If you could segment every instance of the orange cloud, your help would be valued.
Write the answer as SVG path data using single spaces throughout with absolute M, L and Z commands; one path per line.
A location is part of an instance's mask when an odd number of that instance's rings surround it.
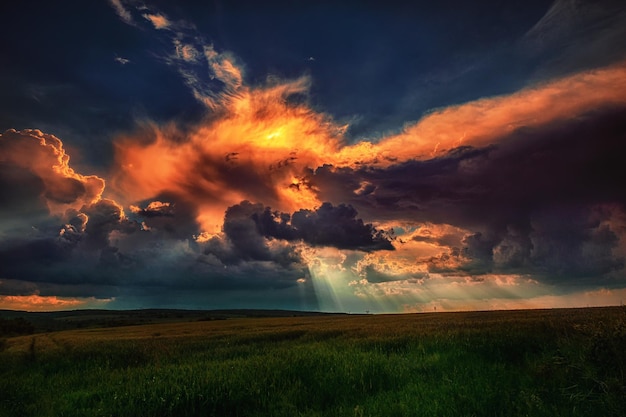
M 301 182 L 306 168 L 319 166 L 339 150 L 342 128 L 335 125 L 325 116 L 315 112 L 303 105 L 291 105 L 286 102 L 290 95 L 307 92 L 308 80 L 304 78 L 292 82 L 279 84 L 265 88 L 247 90 L 231 98 L 219 119 L 202 124 L 183 139 L 175 140 L 182 135 L 175 127 L 150 125 L 142 134 L 149 138 L 132 135 L 119 138 L 116 144 L 117 167 L 113 185 L 129 202 L 152 198 L 164 192 L 173 193 L 196 206 L 199 211 L 199 220 L 206 231 L 212 231 L 216 224 L 220 224 L 226 208 L 247 199 L 261 201 L 275 209 L 291 212 L 301 208 L 312 208 L 320 204 L 313 191 Z
M 143 16 L 146 20 L 148 20 L 153 24 L 156 29 L 165 29 L 169 27 L 170 23 L 168 19 L 164 16 L 160 14 L 147 14 L 149 13 L 143 14 Z
M 495 143 L 506 137 L 516 130 L 525 127 L 534 127 L 582 116 L 589 111 L 614 105 L 623 106 L 626 102 L 626 62 L 614 66 L 580 73 L 527 88 L 510 95 L 486 98 L 460 105 L 437 110 L 429 114 L 416 123 L 406 127 L 402 133 L 384 139 L 375 145 L 366 142 L 342 149 L 336 159 L 340 163 L 350 165 L 357 161 L 368 163 L 378 163 L 383 165 L 413 159 L 430 159 L 462 145 L 480 147 Z
M 83 206 L 97 202 L 100 198 L 105 186 L 104 180 L 96 176 L 86 176 L 76 173 L 69 165 L 69 158 L 64 149 L 61 140 L 53 135 L 30 129 L 19 131 L 11 129 L 0 135 L 0 162 L 29 170 L 41 180 L 44 186 L 43 197 L 51 214 L 63 214 L 69 208 L 77 210 Z
M 31 311 L 49 311 L 64 310 L 78 308 L 101 308 L 114 299 L 97 299 L 93 297 L 83 298 L 60 297 L 54 296 L 27 295 L 14 296 L 0 295 L 0 303 L 3 309 Z
M 193 45 L 183 44 L 180 40 L 176 39 L 172 42 L 174 42 L 176 57 L 183 60 L 188 62 L 190 61 L 194 61 L 198 58 L 198 53 L 196 49 Z
M 305 104 L 288 102 L 293 95 L 307 93 L 309 86 L 308 77 L 258 88 L 243 87 L 241 72 L 226 54 L 217 54 L 210 46 L 203 51 L 214 72 L 228 86 L 215 113 L 189 133 L 183 133 L 174 127 L 152 125 L 137 134 L 120 137 L 116 143 L 117 166 L 114 183 L 117 191 L 129 202 L 154 198 L 163 193 L 173 193 L 198 208 L 198 221 L 206 231 L 217 232 L 226 208 L 243 200 L 260 201 L 275 209 L 289 212 L 302 208 L 313 208 L 320 205 L 316 190 L 306 182 L 306 171 L 329 163 L 335 167 L 356 167 L 362 164 L 385 166 L 413 159 L 430 159 L 462 145 L 485 146 L 504 140 L 519 128 L 531 128 L 582 116 L 589 111 L 609 106 L 626 104 L 626 63 L 580 73 L 524 89 L 511 95 L 488 98 L 435 111 L 398 134 L 384 139 L 378 143 L 361 142 L 353 145 L 346 145 L 343 136 L 347 127 L 336 124 L 325 115 L 315 111 Z
M 234 57 L 228 53 L 220 53 L 216 52 L 212 45 L 204 46 L 204 54 L 206 59 L 216 78 L 222 81 L 231 89 L 235 90 L 242 86 L 242 74 L 240 68 L 235 63 Z

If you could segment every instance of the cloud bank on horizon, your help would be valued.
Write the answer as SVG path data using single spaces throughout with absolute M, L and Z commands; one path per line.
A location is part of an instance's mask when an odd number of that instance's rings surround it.
M 129 0 L 110 0 L 106 5 L 115 23 L 156 43 L 149 57 L 182 83 L 178 87 L 202 110 L 199 117 L 135 117 L 133 125 L 110 130 L 110 158 L 102 157 L 93 171 L 80 157 L 90 138 L 72 140 L 68 148 L 63 137 L 32 127 L 7 126 L 0 139 L 0 308 L 36 309 L 171 307 L 196 308 L 274 308 L 382 312 L 601 305 L 620 303 L 626 293 L 626 197 L 621 166 L 626 150 L 626 47 L 620 37 L 626 29 L 626 8 L 614 2 L 590 3 L 560 0 L 550 5 L 510 42 L 508 55 L 534 67 L 523 86 L 513 82 L 507 91 L 453 101 L 407 117 L 396 129 L 383 128 L 369 138 L 356 136 L 366 125 L 367 111 L 348 117 L 317 101 L 318 96 L 332 100 L 334 93 L 320 91 L 314 68 L 295 75 L 259 77 L 250 63 L 211 40 L 195 24 L 157 7 Z M 142 56 L 109 56 L 116 69 L 132 67 Z M 409 114 L 415 99 L 405 95 L 400 113 Z M 324 61 L 303 53 L 302 66 Z M 582 51 L 565 41 L 596 49 Z M 453 87 L 453 75 L 439 72 Z

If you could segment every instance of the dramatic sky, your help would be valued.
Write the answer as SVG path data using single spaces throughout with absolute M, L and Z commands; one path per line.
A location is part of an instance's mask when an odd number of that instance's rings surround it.
M 0 308 L 39 310 L 90 308 L 270 308 L 356 312 L 398 312 L 615 305 L 626 299 L 626 5 L 622 0 L 358 2 L 294 1 L 188 1 L 110 0 L 45 2 L 26 0 L 9 2 L 0 7 Z

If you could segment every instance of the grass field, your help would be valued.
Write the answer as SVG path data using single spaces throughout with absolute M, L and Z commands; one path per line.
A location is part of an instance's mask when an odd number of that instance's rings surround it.
M 244 318 L 60 331 L 4 339 L 0 354 L 0 416 L 385 416 L 626 416 L 626 308 L 613 308 L 393 315 Z

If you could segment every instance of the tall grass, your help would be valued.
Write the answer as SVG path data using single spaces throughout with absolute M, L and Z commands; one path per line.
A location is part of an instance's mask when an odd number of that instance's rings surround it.
M 220 321 L 137 326 L 121 328 L 58 332 L 8 339 L 0 356 L 0 416 L 405 416 L 626 416 L 624 372 L 626 368 L 626 313 L 625 309 L 601 309 L 406 315 L 259 319 L 236 319 Z

